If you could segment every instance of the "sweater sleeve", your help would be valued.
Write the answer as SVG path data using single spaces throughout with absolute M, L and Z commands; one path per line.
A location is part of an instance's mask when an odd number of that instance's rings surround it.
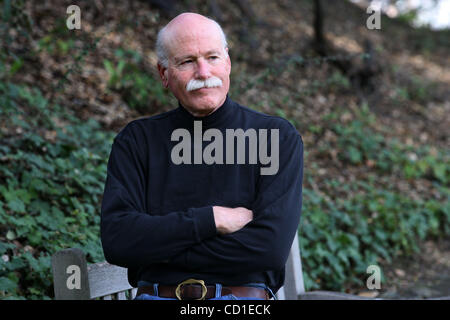
M 138 268 L 154 263 L 168 260 L 175 255 L 180 254 L 186 249 L 204 240 L 217 234 L 211 205 L 200 208 L 190 208 L 184 211 L 171 212 L 162 216 L 154 215 L 150 212 L 146 212 L 146 184 L 145 153 L 132 136 L 121 136 L 115 138 L 110 155 L 107 168 L 107 175 L 101 209 L 101 239 L 105 258 L 110 263 L 128 268 Z
M 170 263 L 179 264 L 193 272 L 198 271 L 223 274 L 244 273 L 283 269 L 287 260 L 292 242 L 297 231 L 301 214 L 302 200 L 303 156 L 303 143 L 300 135 L 296 131 L 280 143 L 280 151 L 279 172 L 274 175 L 261 175 L 258 184 L 258 193 L 251 209 L 254 214 L 254 219 L 242 229 L 232 234 L 222 235 L 206 239 L 190 248 L 184 253 L 173 258 Z

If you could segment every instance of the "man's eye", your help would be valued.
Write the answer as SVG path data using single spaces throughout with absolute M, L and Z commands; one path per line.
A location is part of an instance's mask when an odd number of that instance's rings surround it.
M 183 64 L 187 64 L 192 62 L 192 60 L 186 60 L 181 63 L 183 66 Z
M 217 56 L 210 56 L 209 58 L 210 60 L 214 60 L 220 58 Z

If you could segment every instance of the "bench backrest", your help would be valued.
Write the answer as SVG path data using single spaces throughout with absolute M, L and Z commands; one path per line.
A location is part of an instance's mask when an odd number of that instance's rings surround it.
M 77 248 L 72 248 L 59 251 L 52 256 L 52 267 L 55 297 L 58 300 L 86 300 L 99 298 L 106 300 L 121 300 L 132 299 L 135 297 L 137 289 L 131 287 L 128 282 L 127 277 L 127 269 L 104 262 L 88 265 L 83 251 Z
M 137 290 L 129 285 L 127 277 L 127 269 L 104 262 L 87 265 L 85 254 L 80 249 L 74 248 L 59 251 L 52 256 L 52 268 L 54 284 L 55 299 L 60 300 L 86 300 L 93 299 L 116 300 L 131 300 L 135 298 Z M 303 278 L 300 248 L 297 234 L 292 244 L 286 267 L 285 284 L 276 294 L 278 300 L 372 300 L 372 298 L 362 297 L 345 293 L 325 291 L 317 291 L 305 292 Z
M 134 299 L 137 289 L 130 286 L 127 277 L 127 269 L 104 262 L 93 264 L 87 264 L 85 255 L 82 250 L 75 248 L 71 248 L 56 252 L 52 257 L 52 268 L 54 284 L 55 299 L 60 300 L 87 300 L 92 299 L 121 300 Z M 293 242 L 286 267 L 286 278 L 285 285 L 277 293 L 277 298 L 281 300 L 288 299 L 297 299 L 299 294 L 304 292 L 303 278 L 302 273 L 298 237 L 296 236 Z

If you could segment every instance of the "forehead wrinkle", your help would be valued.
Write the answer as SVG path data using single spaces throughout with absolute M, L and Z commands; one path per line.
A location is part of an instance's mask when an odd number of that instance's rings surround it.
M 204 33 L 194 32 L 189 32 L 182 35 L 178 35 L 170 34 L 171 38 L 169 42 L 169 46 L 167 48 L 170 56 L 177 60 L 178 60 L 184 57 L 194 57 L 206 55 L 213 53 L 222 53 L 222 43 L 220 35 Z M 204 43 L 208 44 L 202 48 L 202 44 L 206 44 Z
M 206 56 L 214 54 L 220 55 L 221 54 L 221 50 L 219 49 L 208 49 L 208 50 L 192 52 L 192 53 L 181 54 L 177 56 L 176 54 L 174 57 L 174 59 L 178 59 L 180 60 L 186 58 L 192 57 L 195 58 L 199 56 Z

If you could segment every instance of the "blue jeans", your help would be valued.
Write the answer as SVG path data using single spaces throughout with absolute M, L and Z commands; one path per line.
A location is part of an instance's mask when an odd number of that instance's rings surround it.
M 143 282 L 138 283 L 139 286 L 148 285 L 153 285 L 154 291 L 157 295 L 151 295 L 144 293 L 134 298 L 134 300 L 178 300 L 175 298 L 170 298 L 160 297 L 158 294 L 158 288 L 159 284 L 155 283 L 156 284 L 151 284 Z M 237 297 L 231 294 L 227 295 L 221 296 L 221 292 L 222 284 L 216 284 L 216 292 L 215 297 L 207 300 L 265 300 L 261 298 L 251 297 Z M 270 288 L 268 288 L 265 284 L 257 283 L 249 283 L 244 286 L 258 287 L 262 288 L 269 292 L 269 295 L 275 299 L 275 295 L 273 293 Z

